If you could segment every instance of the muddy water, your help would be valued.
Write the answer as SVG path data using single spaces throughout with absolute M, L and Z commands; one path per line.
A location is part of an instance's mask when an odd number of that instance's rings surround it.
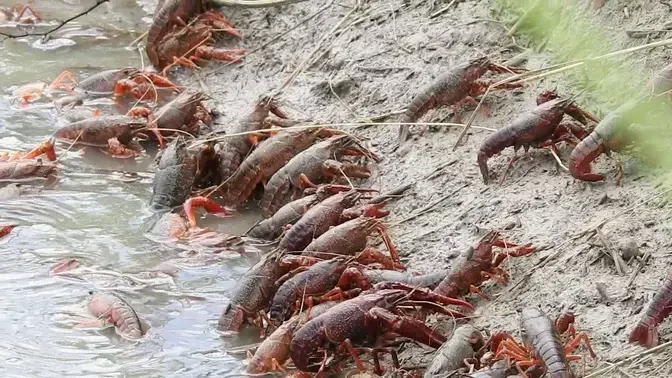
M 151 189 L 150 158 L 145 158 L 133 165 L 112 164 L 107 160 L 91 161 L 74 151 L 65 152 L 61 146 L 58 150 L 61 181 L 54 190 L 40 190 L 35 186 L 27 188 L 21 197 L 0 202 L 0 223 L 20 224 L 11 235 L 0 242 L 0 361 L 0 375 L 4 377 L 30 376 L 161 377 L 225 376 L 240 373 L 241 363 L 225 351 L 225 343 L 215 331 L 216 320 L 228 300 L 226 296 L 250 262 L 238 260 L 182 267 L 173 281 L 163 278 L 141 283 L 118 279 L 108 275 L 86 275 L 83 279 L 48 276 L 50 266 L 65 258 L 78 258 L 89 267 L 126 273 L 146 271 L 163 262 L 183 256 L 187 252 L 155 243 L 143 236 L 150 215 L 146 208 Z M 147 28 L 153 1 L 114 0 L 74 23 L 46 43 L 35 37 L 6 41 L 0 44 L 0 80 L 0 151 L 25 150 L 43 140 L 66 122 L 51 108 L 26 109 L 18 106 L 11 96 L 12 86 L 37 81 L 50 81 L 65 69 L 79 78 L 100 70 L 142 64 L 139 53 L 125 47 Z M 72 326 L 85 314 L 84 306 L 89 290 L 112 290 L 123 296 L 152 327 L 142 342 L 130 342 L 115 335 L 114 331 L 76 329 Z M 92 1 L 37 0 L 30 2 L 45 20 L 64 19 L 87 7 Z M 254 215 L 234 220 L 207 219 L 204 225 L 236 233 L 243 231 L 256 220 Z M 22 33 L 14 27 L 3 27 L 3 32 Z M 14 1 L 2 0 L 0 5 L 11 5 Z

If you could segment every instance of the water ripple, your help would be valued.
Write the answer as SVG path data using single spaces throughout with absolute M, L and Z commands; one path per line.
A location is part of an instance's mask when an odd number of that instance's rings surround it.
M 59 144 L 57 148 L 59 181 L 54 189 L 43 189 L 39 186 L 24 186 L 20 197 L 0 201 L 0 222 L 19 224 L 10 235 L 0 240 L 0 308 L 0 373 L 1 377 L 181 377 L 223 376 L 240 374 L 242 365 L 225 351 L 226 344 L 215 330 L 216 322 L 238 280 L 254 261 L 243 258 L 212 261 L 199 257 L 186 257 L 182 249 L 155 243 L 144 237 L 151 216 L 147 204 L 151 189 L 152 175 L 149 168 L 153 157 L 146 156 L 134 163 L 118 161 L 73 149 L 66 152 L 68 146 Z M 64 33 L 45 43 L 36 38 L 19 41 L 8 41 L 0 46 L 0 87 L 5 88 L 0 99 L 0 151 L 24 151 L 43 141 L 67 121 L 44 99 L 27 107 L 19 105 L 12 91 L 22 85 L 37 81 L 48 82 L 66 69 L 81 77 L 101 70 L 139 64 L 136 51 L 124 49 L 136 36 L 118 30 L 146 30 L 153 2 L 141 0 L 142 8 L 132 0 L 118 0 L 106 11 L 96 11 L 68 26 Z M 151 327 L 140 342 L 128 341 L 115 333 L 114 329 L 81 329 L 74 326 L 89 316 L 85 306 L 90 290 L 113 291 L 124 298 Z M 35 0 L 30 3 L 47 19 L 64 19 L 86 6 L 63 0 Z M 233 219 L 204 218 L 202 226 L 235 234 L 245 231 L 258 217 L 254 211 Z M 75 257 L 89 273 L 49 276 L 53 264 Z M 174 278 L 144 279 L 141 273 L 173 261 L 178 269 Z M 249 338 L 236 341 L 247 345 L 259 338 L 256 331 Z M 105 59 L 94 59 L 105 54 Z

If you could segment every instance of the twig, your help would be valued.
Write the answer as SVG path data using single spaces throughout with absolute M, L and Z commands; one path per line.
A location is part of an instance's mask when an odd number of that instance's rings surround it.
M 331 92 L 341 104 L 350 114 L 356 118 L 360 118 L 359 117 L 351 107 L 345 102 L 342 99 L 336 92 L 333 87 L 332 82 L 332 78 L 330 77 L 329 76 L 328 81 L 329 88 Z
M 403 223 L 416 218 L 428 212 L 433 208 L 440 204 L 440 203 L 453 196 L 458 192 L 464 188 L 468 186 L 468 184 L 464 184 L 458 188 L 450 193 L 443 196 L 437 200 L 430 204 L 424 207 L 415 213 L 397 222 L 390 225 L 390 227 L 396 226 Z
M 464 128 L 458 136 L 457 140 L 453 147 L 453 151 L 455 151 L 468 131 L 471 126 L 470 126 L 473 121 L 474 120 L 484 101 L 493 86 L 491 84 L 486 90 L 476 107 L 472 113 Z
M 272 6 L 287 5 L 302 2 L 307 0 L 212 0 L 213 6 L 218 7 L 227 7 L 225 6 L 234 7 L 255 8 L 272 7 Z
M 627 36 L 631 38 L 641 38 L 646 37 L 652 34 L 665 33 L 667 33 L 672 32 L 672 30 L 668 29 L 664 29 L 660 30 L 661 29 L 657 30 L 627 30 L 625 31 Z
M 456 5 L 457 0 L 453 0 L 445 7 L 434 13 L 429 16 L 430 19 L 437 17 L 442 14 L 449 10 L 455 3 Z
M 626 287 L 630 287 L 634 281 L 636 277 L 646 264 L 651 256 L 650 252 L 646 252 L 639 262 L 639 264 L 635 270 L 631 275 L 631 276 L 626 285 Z
M 131 42 L 127 47 L 127 48 L 131 48 L 136 45 L 143 39 L 148 35 L 149 31 L 146 31 L 143 33 Z
M 383 114 L 375 115 L 367 117 L 360 119 L 357 120 L 357 122 L 366 123 L 375 123 L 376 121 L 380 121 L 395 115 L 397 115 L 405 113 L 405 109 L 400 109 L 402 110 L 391 111 Z
M 552 155 L 561 168 L 563 168 L 565 171 L 569 171 L 569 169 L 564 165 L 559 157 L 555 151 L 556 150 L 550 149 Z
M 412 51 L 405 47 L 401 45 L 400 41 L 398 39 L 396 28 L 396 21 L 395 10 L 391 3 L 390 6 L 391 10 L 392 9 L 391 15 L 392 19 L 393 37 L 398 47 L 402 50 L 408 54 L 412 54 Z
M 600 229 L 598 229 L 597 232 L 598 237 L 611 256 L 613 260 L 616 267 L 617 272 L 619 275 L 623 275 L 626 269 L 625 267 L 625 263 L 622 259 L 620 255 L 614 249 L 609 241 Z
M 79 13 L 62 22 L 55 27 L 45 32 L 39 33 L 26 33 L 22 35 L 14 35 L 1 32 L 0 33 L 4 37 L 13 39 L 25 37 L 30 36 L 41 36 L 45 38 L 52 33 L 60 29 L 67 24 L 72 21 L 78 18 L 86 15 L 95 9 L 99 6 L 104 3 L 109 2 L 109 0 L 97 0 L 95 4 L 90 7 L 82 12 Z

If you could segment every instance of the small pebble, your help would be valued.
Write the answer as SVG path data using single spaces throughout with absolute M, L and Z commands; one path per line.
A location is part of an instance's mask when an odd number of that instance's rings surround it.
M 641 256 L 642 254 L 637 244 L 633 239 L 628 238 L 620 240 L 617 246 L 617 249 L 620 250 L 622 257 L 626 260 L 630 259 L 637 256 Z

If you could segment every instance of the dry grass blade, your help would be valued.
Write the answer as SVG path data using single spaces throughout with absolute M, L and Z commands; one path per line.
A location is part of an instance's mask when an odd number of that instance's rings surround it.
M 584 378 L 593 378 L 604 374 L 625 364 L 629 362 L 650 354 L 660 351 L 667 348 L 672 345 L 672 341 L 670 341 L 653 348 L 649 349 L 626 358 L 612 365 L 596 371 L 588 375 L 584 376 Z
M 313 57 L 322 47 L 328 38 L 335 34 L 338 30 L 345 22 L 358 8 L 354 8 L 349 12 L 331 29 L 319 40 L 315 47 L 304 59 L 290 76 L 283 84 L 277 92 L 271 97 L 273 98 L 278 95 L 293 83 L 296 78 L 304 69 L 308 67 L 308 63 Z
M 511 28 L 507 33 L 507 36 L 511 37 L 515 34 L 518 29 L 529 16 L 544 0 L 537 0 L 517 21 Z
M 148 35 L 149 31 L 146 31 L 143 33 L 130 43 L 129 44 L 127 47 L 128 48 L 132 48 L 138 44 L 143 39 Z
M 362 123 L 331 123 L 333 124 L 324 123 L 322 124 L 309 124 L 284 127 L 283 130 L 296 130 L 312 128 L 331 127 L 356 128 L 362 126 Z M 274 132 L 276 130 L 268 129 L 261 129 L 263 130 L 241 132 L 237 133 L 227 134 L 215 137 L 200 140 L 189 146 L 189 148 L 203 144 L 219 140 L 223 140 L 232 137 L 253 134 Z M 464 124 L 452 123 L 431 123 L 419 122 L 415 125 L 439 126 L 442 127 L 464 127 Z M 389 123 L 368 123 L 374 126 L 395 127 L 406 123 L 394 122 Z M 473 126 L 473 128 L 491 131 L 497 131 L 496 129 Z
M 609 253 L 613 260 L 618 274 L 621 275 L 625 274 L 627 267 L 625 263 L 620 256 L 615 250 L 611 244 L 602 231 L 598 228 L 597 233 L 600 240 Z
M 255 53 L 264 49 L 282 38 L 302 25 L 313 19 L 331 7 L 334 1 L 332 1 L 323 7 L 319 9 L 314 13 L 305 18 L 286 30 L 272 38 L 268 41 L 260 46 L 250 51 L 243 55 L 243 58 L 246 58 L 251 55 Z M 227 67 L 233 64 L 235 62 L 229 62 L 207 72 L 203 74 L 203 77 L 214 74 L 223 70 Z M 193 83 L 195 79 L 193 79 L 187 83 Z
M 435 207 L 447 199 L 453 196 L 458 192 L 468 186 L 468 184 L 463 184 L 455 190 L 445 195 L 421 209 L 415 213 L 395 223 L 389 225 L 390 228 L 401 224 L 425 214 L 432 210 Z
M 448 5 L 434 13 L 429 16 L 430 19 L 437 17 L 442 14 L 448 11 L 451 7 L 457 3 L 457 0 L 452 0 Z

